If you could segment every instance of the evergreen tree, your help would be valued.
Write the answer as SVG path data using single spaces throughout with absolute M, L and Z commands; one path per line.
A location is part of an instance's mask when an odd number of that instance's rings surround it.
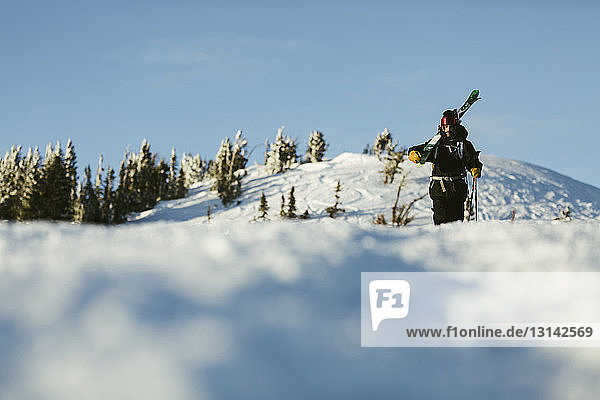
M 103 164 L 103 158 L 102 154 L 100 154 L 99 159 L 97 171 L 94 188 L 95 188 L 97 195 L 99 194 L 102 186 L 102 172 L 104 171 Z
M 205 175 L 207 172 L 207 162 L 201 158 L 198 154 L 193 157 L 185 153 L 184 153 L 181 160 L 180 171 L 179 175 L 184 182 L 185 187 L 189 188 L 203 180 Z
M 373 153 L 379 158 L 381 158 L 381 154 L 388 149 L 388 147 L 392 145 L 392 135 L 386 127 L 383 132 L 379 133 L 376 137 L 372 149 Z
M 340 180 L 338 180 L 337 185 L 335 191 L 335 201 L 334 205 L 326 208 L 326 212 L 328 213 L 331 218 L 335 218 L 339 213 L 344 213 L 345 209 L 339 208 L 340 202 L 340 198 L 339 194 L 341 191 L 341 187 Z
M 70 198 L 69 204 L 68 213 L 69 218 L 73 218 L 74 212 L 74 207 L 77 197 L 77 186 L 78 182 L 77 171 L 77 159 L 74 146 L 71 140 L 72 139 L 68 139 L 65 154 L 65 167 L 67 180 L 69 184 Z
M 259 212 L 261 213 L 258 219 L 267 220 L 268 220 L 267 213 L 269 209 L 269 208 L 266 196 L 265 197 L 264 191 L 261 195 L 260 201 Z
M 295 218 L 297 217 L 296 212 L 297 211 L 296 206 L 296 202 L 294 193 L 295 189 L 293 185 L 292 187 L 289 194 L 288 207 L 286 214 L 287 219 L 288 218 Z
M 284 218 L 286 217 L 285 204 L 285 198 L 283 193 L 281 196 L 280 218 L 281 217 Z
M 40 184 L 41 197 L 43 200 L 40 205 L 40 218 L 52 220 L 67 220 L 71 219 L 70 212 L 71 208 L 71 182 L 66 173 L 66 168 L 60 143 L 57 143 L 53 151 L 51 145 L 47 146 L 46 158 L 44 162 Z
M 101 218 L 104 223 L 111 224 L 115 223 L 115 192 L 113 188 L 115 177 L 115 171 L 109 166 L 106 176 L 104 180 L 102 189 L 101 210 Z
M 322 161 L 324 155 L 328 147 L 328 145 L 325 141 L 321 132 L 317 131 L 313 131 L 310 135 L 307 151 L 307 158 L 309 162 L 318 162 Z
M 10 151 L 6 153 L 4 159 L 0 160 L 0 219 L 15 220 L 19 214 L 20 208 L 20 196 L 23 183 L 23 178 L 21 168 L 21 146 L 16 147 L 12 146 Z
M 174 198 L 178 199 L 179 198 L 184 198 L 187 194 L 187 189 L 185 183 L 185 176 L 181 170 L 180 171 L 178 175 L 175 179 L 175 181 L 173 187 L 173 192 Z
M 76 206 L 75 221 L 87 223 L 98 223 L 102 222 L 102 214 L 99 201 L 97 195 L 97 191 L 91 180 L 91 169 L 89 165 L 84 169 L 84 179 L 82 187 L 79 193 Z
M 273 174 L 282 172 L 288 170 L 297 159 L 296 148 L 296 142 L 292 140 L 282 132 L 286 128 L 282 126 L 278 131 L 275 141 L 269 145 L 267 141 L 268 148 L 265 154 L 265 164 L 268 170 Z
M 21 198 L 21 205 L 19 212 L 18 219 L 23 220 L 31 220 L 39 218 L 43 200 L 41 196 L 40 188 L 41 174 L 41 161 L 38 148 L 36 146 L 34 152 L 30 147 L 28 153 L 23 163 L 23 184 Z
M 168 193 L 166 198 L 171 199 L 179 198 L 176 193 L 177 166 L 177 159 L 176 152 L 175 148 L 172 148 L 169 164 L 168 181 Z
M 233 146 L 229 138 L 225 138 L 221 143 L 219 150 L 211 167 L 210 173 L 214 180 L 211 190 L 216 191 L 223 204 L 226 206 L 241 195 L 241 184 L 242 176 L 245 172 L 245 168 L 247 161 L 245 151 L 246 141 L 242 136 L 242 131 L 238 131 Z
M 169 179 L 169 166 L 162 157 L 155 172 L 154 177 L 153 184 L 157 193 L 157 200 L 167 200 L 171 199 L 171 189 Z
M 129 174 L 131 161 L 130 162 L 129 152 L 126 152 L 120 164 L 119 173 L 119 182 L 116 190 L 114 196 L 113 217 L 114 223 L 122 223 L 127 221 L 126 217 L 132 207 L 132 197 L 131 188 L 132 186 L 129 178 Z

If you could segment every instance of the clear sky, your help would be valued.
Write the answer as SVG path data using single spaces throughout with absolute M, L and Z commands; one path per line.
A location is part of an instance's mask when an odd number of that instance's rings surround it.
M 274 138 L 278 127 L 284 125 L 303 151 L 311 130 L 319 129 L 330 144 L 329 157 L 345 151 L 360 152 L 385 127 L 404 146 L 423 142 L 434 134 L 443 109 L 458 107 L 472 89 L 480 89 L 483 100 L 475 104 L 463 120 L 476 147 L 484 152 L 538 164 L 600 187 L 596 119 L 599 113 L 600 2 L 596 1 L 361 1 L 59 1 L 0 0 L 0 149 L 3 153 L 13 144 L 44 147 L 50 141 L 73 139 L 82 167 L 89 163 L 95 167 L 99 153 L 116 168 L 127 145 L 136 152 L 142 139 L 148 137 L 154 151 L 167 158 L 171 148 L 213 158 L 221 139 L 243 129 L 251 147 L 258 144 L 253 159 L 262 160 L 264 139 Z

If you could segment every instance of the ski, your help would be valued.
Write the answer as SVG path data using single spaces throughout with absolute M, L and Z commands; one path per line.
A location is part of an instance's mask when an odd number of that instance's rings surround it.
M 441 126 L 437 132 L 427 143 L 424 148 L 419 162 L 422 165 L 426 163 L 431 153 L 442 136 L 441 133 Z M 459 110 L 454 110 L 455 114 L 457 115 L 459 120 L 469 109 L 476 101 L 480 99 L 479 94 L 479 90 L 473 90 L 467 99 L 464 103 Z
M 473 90 L 465 102 L 460 108 L 458 111 L 458 118 L 460 119 L 477 100 L 481 99 L 479 96 L 479 90 Z

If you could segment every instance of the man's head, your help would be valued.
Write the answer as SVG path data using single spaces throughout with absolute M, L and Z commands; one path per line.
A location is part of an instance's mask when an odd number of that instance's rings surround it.
M 440 126 L 441 130 L 445 133 L 447 137 L 450 137 L 455 130 L 455 126 L 459 123 L 458 115 L 456 110 L 446 110 L 443 114 Z

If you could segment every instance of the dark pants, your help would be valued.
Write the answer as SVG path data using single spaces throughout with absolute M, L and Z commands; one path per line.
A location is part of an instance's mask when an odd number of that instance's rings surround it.
M 462 221 L 464 217 L 464 203 L 466 199 L 468 190 L 467 183 L 463 180 L 457 180 L 451 181 L 447 180 L 443 181 L 443 186 L 440 180 L 432 180 L 429 187 L 429 194 L 433 203 L 433 220 L 435 225 L 456 221 Z

